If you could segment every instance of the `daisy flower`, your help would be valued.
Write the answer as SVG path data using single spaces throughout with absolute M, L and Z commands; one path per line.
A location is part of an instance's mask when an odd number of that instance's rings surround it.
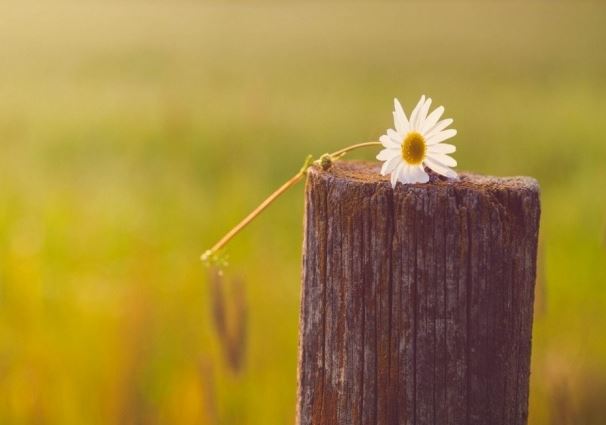
M 388 129 L 386 134 L 379 139 L 384 148 L 377 156 L 378 160 L 384 161 L 381 171 L 381 175 L 391 174 L 391 184 L 393 188 L 399 180 L 402 184 L 413 183 L 425 183 L 429 181 L 429 176 L 425 170 L 426 167 L 441 175 L 451 178 L 457 178 L 457 173 L 449 167 L 454 167 L 458 164 L 453 158 L 447 155 L 456 151 L 456 146 L 442 142 L 453 137 L 457 134 L 456 130 L 447 128 L 454 120 L 448 119 L 440 120 L 444 110 L 443 105 L 428 113 L 432 100 L 423 95 L 408 119 L 398 99 L 394 99 L 394 123 L 395 129 Z

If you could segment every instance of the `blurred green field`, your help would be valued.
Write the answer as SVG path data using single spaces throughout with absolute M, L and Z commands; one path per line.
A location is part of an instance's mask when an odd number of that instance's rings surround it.
M 230 245 L 231 264 L 226 273 L 229 326 L 234 326 L 234 299 L 244 296 L 246 335 L 238 348 L 243 357 L 240 369 L 230 365 L 213 316 L 209 279 L 197 257 L 267 194 L 299 168 L 307 153 L 320 154 L 349 144 L 376 139 L 391 123 L 392 98 L 397 95 L 409 109 L 422 93 L 432 96 L 456 121 L 459 168 L 495 175 L 532 175 L 541 181 L 543 207 L 540 260 L 532 366 L 530 424 L 604 424 L 606 416 L 606 172 L 606 4 L 598 3 L 449 2 L 445 3 L 223 3 L 93 2 L 2 3 L 0 7 L 0 363 L 0 424 L 290 424 L 294 421 L 302 207 L 302 186 L 285 196 Z M 237 277 L 245 283 L 243 293 L 231 284 Z M 371 150 L 353 156 L 372 159 Z

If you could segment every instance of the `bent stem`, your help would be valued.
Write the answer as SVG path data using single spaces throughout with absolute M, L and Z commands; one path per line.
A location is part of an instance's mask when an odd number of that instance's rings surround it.
M 204 253 L 201 257 L 202 261 L 208 261 L 218 251 L 224 246 L 245 227 L 277 198 L 287 190 L 298 182 L 306 174 L 302 169 L 281 186 L 267 198 L 256 208 L 226 234 L 211 248 Z
M 347 147 L 332 153 L 329 155 L 335 159 L 336 160 L 340 158 L 348 152 L 359 148 L 372 146 L 381 145 L 381 142 L 373 141 L 374 142 L 369 142 L 361 143 L 353 145 Z
M 265 209 L 270 205 L 281 195 L 296 184 L 306 175 L 307 171 L 312 164 L 319 165 L 326 169 L 335 161 L 340 159 L 347 153 L 353 150 L 365 147 L 380 145 L 380 142 L 366 142 L 349 146 L 329 154 L 322 155 L 319 159 L 312 161 L 312 156 L 308 155 L 301 169 L 269 196 L 240 222 L 223 236 L 217 243 L 201 255 L 201 261 L 208 263 L 212 261 L 216 262 L 220 261 L 217 254 L 224 246 L 244 228 Z

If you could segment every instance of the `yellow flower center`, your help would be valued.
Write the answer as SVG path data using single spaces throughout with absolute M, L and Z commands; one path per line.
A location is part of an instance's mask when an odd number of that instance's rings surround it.
M 416 132 L 409 132 L 403 140 L 401 147 L 402 154 L 402 158 L 408 163 L 413 165 L 420 164 L 424 160 L 426 151 L 426 145 L 424 137 L 420 133 Z

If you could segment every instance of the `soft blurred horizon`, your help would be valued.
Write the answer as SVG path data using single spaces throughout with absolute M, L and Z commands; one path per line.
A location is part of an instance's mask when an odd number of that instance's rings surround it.
M 530 424 L 603 424 L 606 420 L 606 288 L 606 50 L 606 5 L 602 2 L 312 2 L 107 2 L 95 1 L 3 2 L 0 10 L 0 424 L 286 424 L 294 422 L 303 186 L 293 189 L 229 245 L 230 262 L 219 294 L 198 256 L 299 167 L 308 153 L 318 155 L 351 144 L 376 139 L 391 123 L 392 99 L 397 96 L 409 111 L 421 94 L 429 95 L 455 120 L 458 168 L 493 175 L 529 175 L 538 178 L 542 189 L 542 219 L 532 362 Z M 360 152 L 351 157 L 373 159 L 373 151 Z

